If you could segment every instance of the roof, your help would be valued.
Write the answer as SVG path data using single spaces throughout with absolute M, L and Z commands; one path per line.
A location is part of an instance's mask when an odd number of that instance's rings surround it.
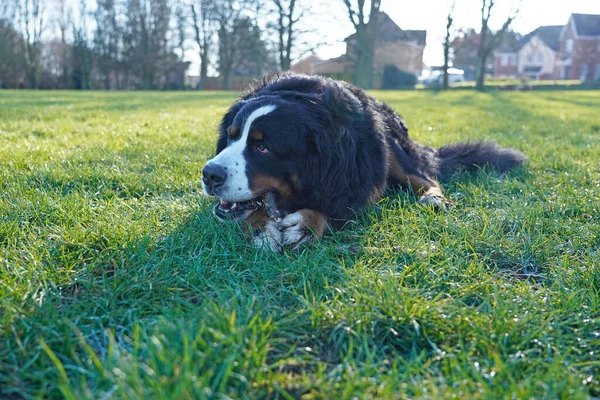
M 600 36 L 600 15 L 590 14 L 572 14 L 572 16 L 577 34 L 583 36 Z
M 320 57 L 315 54 L 311 54 L 309 55 L 304 57 L 293 64 L 290 68 L 293 68 L 298 65 L 305 62 L 318 62 L 323 61 Z
M 522 43 L 521 47 L 531 39 L 535 34 L 550 48 L 555 51 L 560 51 L 560 39 L 559 41 L 561 31 L 563 28 L 563 26 L 540 26 L 535 30 L 527 36 L 531 35 L 527 40 L 527 41 Z
M 553 51 L 560 51 L 560 34 L 564 26 L 541 26 L 521 38 L 517 42 L 509 43 L 504 42 L 495 53 L 516 53 L 524 46 L 535 36 L 536 36 Z
M 336 57 L 325 60 L 321 60 L 314 62 L 313 66 L 314 65 L 319 65 L 328 63 L 333 62 L 339 62 L 350 61 L 350 58 L 346 55 L 343 55 Z
M 376 40 L 380 42 L 412 41 L 415 41 L 419 44 L 425 45 L 426 41 L 426 30 L 403 30 L 384 12 L 379 12 L 377 23 L 377 33 Z M 346 41 L 354 40 L 356 34 L 352 34 L 343 40 Z

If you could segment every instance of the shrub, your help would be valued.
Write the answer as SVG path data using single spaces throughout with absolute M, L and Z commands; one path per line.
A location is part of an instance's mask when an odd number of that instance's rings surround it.
M 388 89 L 399 89 L 414 88 L 417 81 L 417 79 L 415 75 L 406 71 L 402 70 L 398 68 L 394 65 L 386 65 L 384 69 L 381 88 L 385 90 Z

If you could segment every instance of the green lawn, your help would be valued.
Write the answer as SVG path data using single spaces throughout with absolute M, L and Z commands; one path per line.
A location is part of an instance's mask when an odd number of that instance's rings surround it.
M 258 251 L 246 243 L 240 227 L 215 222 L 199 184 L 201 169 L 214 150 L 216 125 L 236 95 L 228 93 L 174 93 L 20 92 L 0 91 L 0 398 L 40 397 L 145 399 L 237 398 L 448 398 L 583 398 L 600 396 L 600 91 L 558 91 L 538 93 L 492 92 L 375 92 L 374 96 L 393 105 L 405 118 L 415 139 L 435 146 L 466 139 L 491 138 L 529 154 L 528 165 L 505 176 L 489 172 L 457 176 L 445 184 L 449 199 L 456 203 L 445 216 L 418 205 L 415 195 L 398 191 L 359 215 L 353 225 L 299 251 L 280 255 Z

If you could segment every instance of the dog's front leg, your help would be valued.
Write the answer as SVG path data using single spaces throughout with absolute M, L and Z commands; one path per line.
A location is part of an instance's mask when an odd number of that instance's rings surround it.
M 309 209 L 303 209 L 288 215 L 281 221 L 280 225 L 283 238 L 282 245 L 292 245 L 294 250 L 298 249 L 302 244 L 313 238 L 320 238 L 324 233 L 327 227 L 327 216 L 320 211 Z
M 246 231 L 255 247 L 261 249 L 268 249 L 274 252 L 281 253 L 283 246 L 283 235 L 281 229 L 280 223 L 275 221 L 268 216 L 267 212 L 263 210 L 253 212 L 245 221 L 246 223 Z

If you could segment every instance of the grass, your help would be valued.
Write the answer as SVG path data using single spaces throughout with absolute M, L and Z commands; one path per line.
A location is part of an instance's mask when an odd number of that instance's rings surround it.
M 229 93 L 172 93 L 22 92 L 0 91 L 0 398 L 181 398 L 465 398 L 587 398 L 600 396 L 600 260 L 600 91 L 524 93 L 504 92 L 374 92 L 404 115 L 416 140 L 436 146 L 460 140 L 490 138 L 528 153 L 528 165 L 503 177 L 490 171 L 455 176 L 444 185 L 454 205 L 446 216 L 419 206 L 414 195 L 398 191 L 358 215 L 354 224 L 298 251 L 279 255 L 253 250 L 237 225 L 223 225 L 214 220 L 199 185 L 201 167 L 214 150 L 217 121 L 236 96 Z

